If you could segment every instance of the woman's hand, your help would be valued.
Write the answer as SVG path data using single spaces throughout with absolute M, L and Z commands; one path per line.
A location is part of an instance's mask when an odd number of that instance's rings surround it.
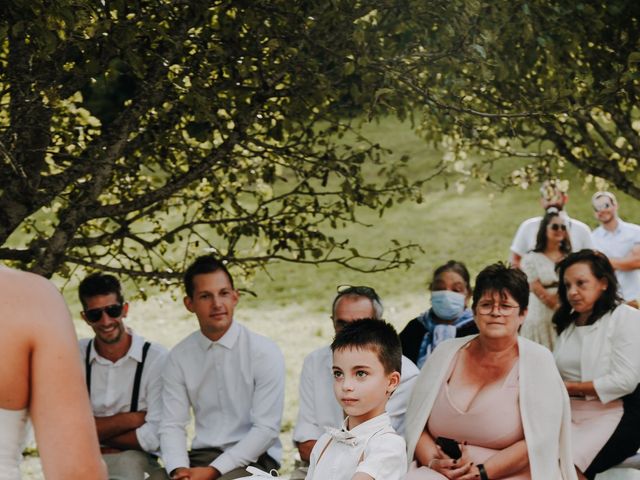
M 475 477 L 467 475 L 472 471 L 474 465 L 469 459 L 466 447 L 464 444 L 458 444 L 463 455 L 458 459 L 453 459 L 446 455 L 438 445 L 437 448 L 437 454 L 429 462 L 427 466 L 437 472 L 452 480 L 471 479 Z
M 558 308 L 559 304 L 559 298 L 557 294 L 558 293 L 548 293 L 545 300 L 543 300 L 546 306 L 550 309 L 555 311 Z
M 597 396 L 593 381 L 584 382 L 580 382 L 564 381 L 565 386 L 570 397 L 578 397 L 593 396 Z
M 475 464 L 471 464 L 471 467 L 468 472 L 467 472 L 463 475 L 459 477 L 457 477 L 457 480 L 477 480 L 480 478 L 480 474 L 479 470 Z

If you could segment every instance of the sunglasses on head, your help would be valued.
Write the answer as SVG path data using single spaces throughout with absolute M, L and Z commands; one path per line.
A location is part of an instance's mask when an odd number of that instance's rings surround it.
M 109 317 L 113 318 L 117 318 L 122 314 L 123 308 L 123 304 L 114 304 L 103 307 L 86 310 L 83 312 L 85 317 L 90 323 L 94 323 L 99 321 L 102 317 L 103 312 L 106 312 Z
M 552 230 L 556 231 L 559 230 L 566 231 L 567 229 L 566 225 L 562 224 L 550 224 L 549 226 Z
M 379 301 L 379 297 L 373 288 L 366 286 L 339 285 L 336 290 L 340 296 L 345 295 L 358 295 L 366 297 L 373 300 L 374 299 Z

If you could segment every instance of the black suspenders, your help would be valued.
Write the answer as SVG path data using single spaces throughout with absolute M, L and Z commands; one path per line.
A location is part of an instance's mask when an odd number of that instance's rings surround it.
M 138 364 L 135 372 L 131 403 L 131 412 L 136 412 L 138 409 L 139 394 L 142 374 L 148 351 L 150 347 L 150 342 L 145 342 L 142 351 L 142 359 Z M 92 340 L 89 340 L 86 350 L 85 361 L 86 382 L 89 393 L 91 392 L 91 370 L 90 355 Z

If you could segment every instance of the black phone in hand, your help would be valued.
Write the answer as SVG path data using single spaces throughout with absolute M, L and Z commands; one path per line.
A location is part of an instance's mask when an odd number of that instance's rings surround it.
M 449 438 L 440 436 L 436 438 L 436 444 L 440 446 L 443 452 L 451 458 L 454 459 L 459 459 L 462 454 L 458 442 Z

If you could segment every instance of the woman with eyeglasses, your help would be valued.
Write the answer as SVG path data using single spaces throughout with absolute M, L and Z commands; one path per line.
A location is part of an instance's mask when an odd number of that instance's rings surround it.
M 402 344 L 403 354 L 421 368 L 429 355 L 441 341 L 451 338 L 460 337 L 476 333 L 478 331 L 474 321 L 473 313 L 467 306 L 472 292 L 469 273 L 464 263 L 450 259 L 446 264 L 438 266 L 433 273 L 429 287 L 431 296 L 431 307 L 419 316 L 408 323 L 399 335 Z
M 0 370 L 0 480 L 20 480 L 19 463 L 26 433 L 27 417 L 32 422 L 45 478 L 54 480 L 107 479 L 107 473 L 100 454 L 98 439 L 78 356 L 76 335 L 67 307 L 56 288 L 46 280 L 36 275 L 0 267 L 0 278 L 2 333 L 0 337 L 0 349 L 3 358 Z
M 476 336 L 452 339 L 439 345 L 426 362 L 417 380 L 406 414 L 406 438 L 411 465 L 405 480 L 437 480 L 450 479 L 469 480 L 508 479 L 512 480 L 551 479 L 576 479 L 576 472 L 571 461 L 569 400 L 550 350 L 518 336 L 518 330 L 525 318 L 529 297 L 529 285 L 522 271 L 498 263 L 485 268 L 476 278 L 472 307 L 479 332 Z
M 525 273 L 529 281 L 530 289 L 529 310 L 520 332 L 520 335 L 543 345 L 552 350 L 554 345 L 557 334 L 551 320 L 554 312 L 558 306 L 558 297 L 557 293 L 558 279 L 555 266 L 571 252 L 571 243 L 565 222 L 556 209 L 552 210 L 543 217 L 537 234 L 536 245 L 534 250 L 525 255 L 521 263 L 521 268 Z
M 580 478 L 594 479 L 595 475 L 619 463 L 636 452 L 640 446 L 640 394 L 638 387 L 640 372 L 640 311 L 624 304 L 620 298 L 615 273 L 607 257 L 600 252 L 586 249 L 571 254 L 558 264 L 560 305 L 552 320 L 559 334 L 554 352 L 557 365 L 571 399 L 573 458 Z

